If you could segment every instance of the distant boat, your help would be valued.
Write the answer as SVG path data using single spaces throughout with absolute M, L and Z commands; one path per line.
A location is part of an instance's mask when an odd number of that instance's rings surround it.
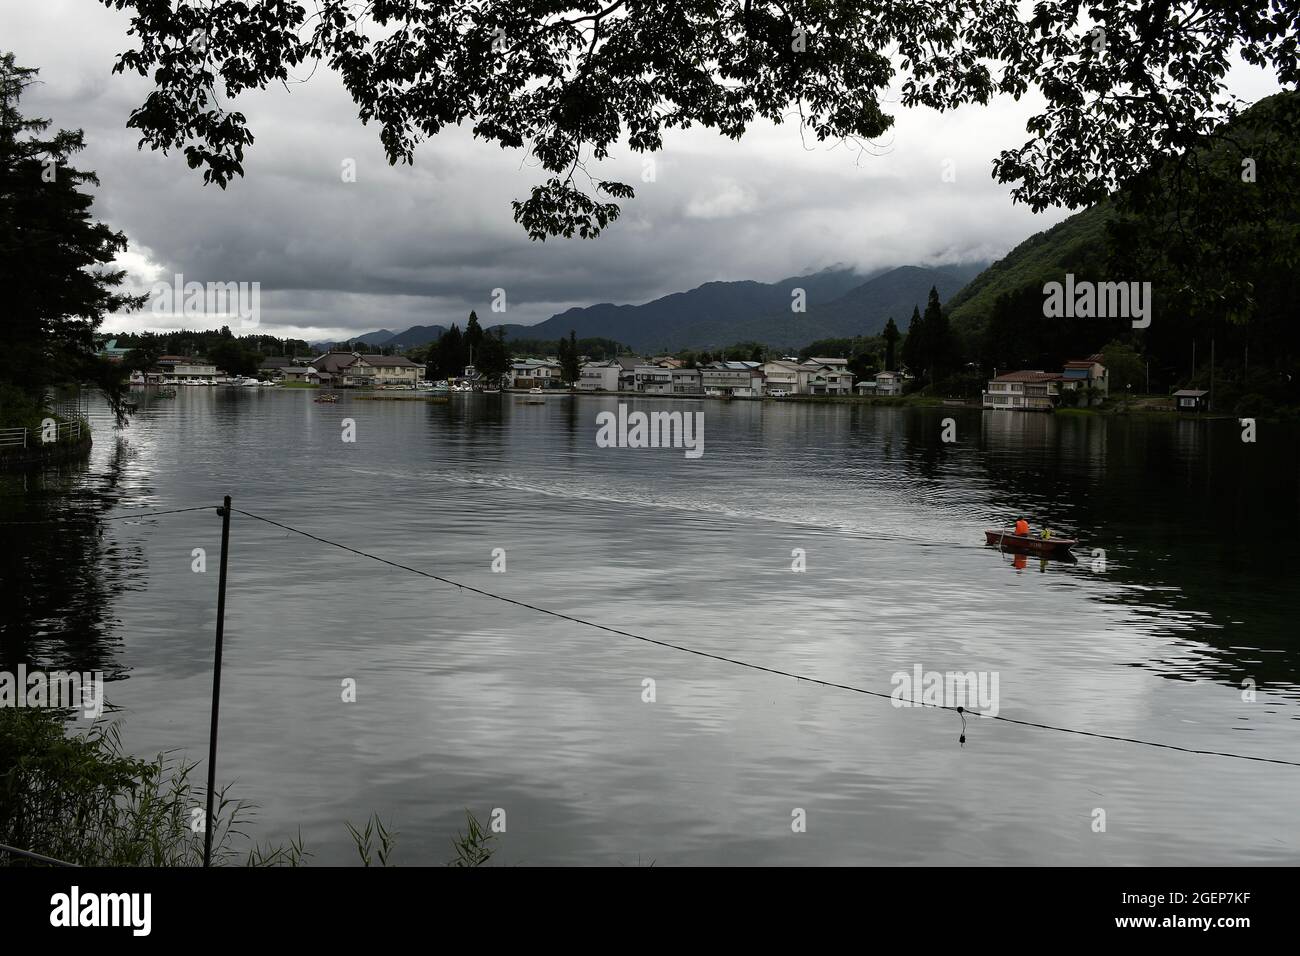
M 1078 539 L 1060 538 L 1046 538 L 1030 535 L 1016 535 L 1014 531 L 986 530 L 986 545 L 997 546 L 999 550 L 1039 555 L 1045 557 L 1067 560 L 1076 560 L 1070 550 L 1079 544 Z
M 530 404 L 544 404 L 546 399 L 543 389 L 539 387 L 533 387 L 528 392 L 525 399 L 525 403 Z
M 312 400 L 316 403 L 336 403 L 338 400 L 338 394 L 327 393 L 317 396 Z

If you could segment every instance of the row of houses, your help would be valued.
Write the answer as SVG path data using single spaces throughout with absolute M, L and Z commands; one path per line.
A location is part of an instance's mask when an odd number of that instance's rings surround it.
M 414 388 L 424 377 L 424 366 L 403 356 L 391 356 L 350 351 L 332 351 L 308 361 L 278 357 L 268 358 L 261 363 L 259 371 L 272 379 L 289 383 L 302 383 L 339 388 Z
M 718 361 L 690 369 L 675 357 L 620 356 L 612 359 L 583 363 L 576 386 L 579 391 L 626 392 L 747 398 L 792 395 L 900 394 L 905 379 L 901 373 L 883 372 L 855 386 L 846 358 L 814 357 L 802 362 L 789 358 L 763 363 L 752 361 Z M 291 360 L 268 359 L 262 369 L 288 381 L 301 381 L 337 387 L 389 387 L 413 384 L 422 377 L 422 367 L 401 356 L 370 355 L 353 352 L 332 352 L 304 366 L 295 366 Z M 520 359 L 511 364 L 504 386 L 519 389 L 566 387 L 560 362 L 555 357 Z M 471 383 L 480 380 L 479 373 L 470 365 L 462 376 Z
M 885 372 L 856 386 L 846 358 L 813 357 L 804 361 L 788 358 L 768 362 L 746 361 L 717 361 L 693 368 L 684 367 L 679 360 L 668 357 L 650 360 L 633 356 L 621 356 L 610 360 L 583 364 L 577 388 L 581 391 L 628 392 L 671 395 L 697 395 L 744 398 L 796 395 L 849 395 L 855 392 L 889 395 L 901 393 L 903 380 L 899 373 Z
M 669 355 L 653 359 L 621 355 L 613 359 L 584 363 L 576 386 L 579 391 L 754 398 L 799 395 L 900 395 L 906 374 L 887 370 L 855 385 L 846 359 L 833 357 L 787 358 L 762 363 L 754 361 L 718 361 L 690 369 Z M 285 382 L 300 382 L 334 388 L 414 388 L 424 377 L 424 366 L 405 357 L 333 350 L 310 360 L 272 356 L 261 363 L 262 377 Z M 1063 397 L 1099 405 L 1108 395 L 1110 379 L 1099 354 L 1067 362 L 1061 371 L 1017 370 L 990 378 L 981 400 L 986 409 L 1049 410 L 1061 404 Z M 182 356 L 162 355 L 154 368 L 140 375 L 143 384 L 215 383 L 222 374 L 214 364 Z M 522 389 L 563 387 L 561 365 L 555 358 L 516 360 L 508 373 L 507 387 Z M 1197 409 L 1203 404 L 1203 396 L 1185 392 L 1178 394 L 1179 408 Z M 467 380 L 478 379 L 473 367 L 465 369 Z

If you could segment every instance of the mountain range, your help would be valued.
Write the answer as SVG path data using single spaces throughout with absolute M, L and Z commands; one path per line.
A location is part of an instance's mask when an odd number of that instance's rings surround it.
M 674 351 L 691 348 L 715 348 L 751 340 L 779 347 L 797 348 L 820 339 L 878 334 L 891 316 L 904 331 L 914 307 L 924 308 L 931 286 L 945 302 L 978 275 L 988 263 L 928 267 L 905 266 L 864 274 L 838 267 L 769 283 L 748 280 L 709 282 L 688 291 L 673 293 L 640 305 L 600 304 L 567 310 L 533 326 L 505 324 L 506 338 L 556 340 L 574 331 L 578 338 L 599 337 L 613 339 L 639 352 Z M 415 326 L 398 334 L 384 328 L 352 338 L 351 343 L 402 348 L 426 344 L 442 334 L 444 326 Z M 802 289 L 804 311 L 794 312 L 795 292 Z

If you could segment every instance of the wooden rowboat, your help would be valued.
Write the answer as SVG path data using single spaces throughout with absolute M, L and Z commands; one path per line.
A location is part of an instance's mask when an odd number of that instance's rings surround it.
M 1046 557 L 1068 560 L 1075 560 L 1074 556 L 1070 553 L 1071 549 L 1079 544 L 1078 539 L 1061 538 L 1055 537 L 1044 539 L 1035 535 L 1023 536 L 1016 534 L 1012 531 L 986 530 L 986 543 L 1005 551 L 1038 555 Z

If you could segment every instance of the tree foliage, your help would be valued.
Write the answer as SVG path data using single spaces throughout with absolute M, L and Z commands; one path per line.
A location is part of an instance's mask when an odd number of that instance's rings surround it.
M 150 78 L 154 87 L 128 121 L 152 148 L 182 150 L 189 165 L 223 188 L 243 170 L 244 151 L 254 140 L 244 114 L 226 106 L 245 92 L 287 83 L 321 63 L 339 73 L 364 123 L 375 122 L 389 162 L 412 162 L 417 143 L 459 123 L 504 148 L 527 150 L 546 178 L 513 205 L 515 218 L 533 239 L 597 235 L 620 214 L 617 201 L 633 198 L 632 186 L 588 171 L 623 141 L 632 152 L 656 152 L 670 129 L 704 126 L 736 140 L 757 120 L 795 121 L 816 141 L 857 143 L 886 134 L 894 120 L 881 107 L 886 89 L 897 85 L 902 105 L 946 109 L 1004 94 L 1037 93 L 1046 103 L 1028 124 L 1032 139 L 1000 154 L 994 174 L 1034 209 L 1094 204 L 1164 152 L 1177 154 L 1210 141 L 1240 104 L 1225 92 L 1224 79 L 1235 57 L 1273 70 L 1283 86 L 1296 84 L 1300 10 L 1269 0 L 1207 5 L 1197 0 L 1095 0 L 1085 8 L 1070 0 L 1041 0 L 1030 8 L 1013 0 L 596 0 L 451 0 L 439 3 L 393 0 L 362 5 L 343 0 L 176 4 L 144 0 L 102 0 L 107 6 L 130 10 L 135 47 L 121 53 L 114 68 Z
M 259 353 L 247 347 L 238 340 L 232 339 L 218 343 L 207 350 L 207 358 L 220 370 L 230 375 L 252 376 L 256 374 L 262 359 Z
M 890 316 L 882 333 L 885 349 L 884 360 L 884 370 L 893 371 L 897 370 L 897 345 L 901 335 L 893 318 Z
M 94 173 L 71 167 L 70 158 L 85 147 L 81 131 L 62 130 L 46 136 L 49 120 L 24 118 L 18 107 L 23 92 L 35 79 L 37 70 L 17 66 L 13 54 L 0 55 L 0 285 L 5 293 L 5 378 L 39 405 L 49 386 L 64 382 L 90 382 L 102 386 L 120 417 L 122 369 L 96 358 L 94 332 L 107 314 L 137 308 L 143 300 L 118 291 L 125 271 L 110 268 L 116 257 L 127 248 L 126 237 L 91 216 L 92 197 L 85 187 L 99 185 Z
M 575 385 L 581 376 L 582 355 L 576 337 L 575 331 L 571 330 L 569 338 L 559 340 L 559 357 L 561 369 L 561 380 L 567 385 Z
M 502 379 L 510 370 L 511 358 L 503 337 L 503 331 L 499 326 L 496 332 L 489 331 L 484 334 L 475 361 L 476 370 L 480 373 L 486 383 L 493 387 L 498 387 Z
M 471 309 L 464 334 L 464 342 L 470 365 L 476 362 L 477 352 L 484 340 L 484 332 L 479 322 L 476 312 Z

